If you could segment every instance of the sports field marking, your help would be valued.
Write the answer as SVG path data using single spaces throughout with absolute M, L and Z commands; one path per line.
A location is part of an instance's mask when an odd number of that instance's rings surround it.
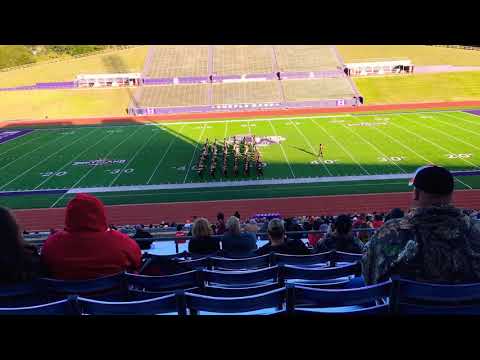
M 480 134 L 479 132 L 472 131 L 466 128 L 461 127 L 452 123 L 447 121 L 443 121 L 437 118 L 434 120 L 437 122 L 443 123 L 443 124 L 457 128 L 465 132 L 467 132 L 477 136 L 479 136 Z M 456 117 L 455 119 L 457 119 Z
M 383 157 L 387 159 L 389 164 L 392 166 L 392 164 L 399 168 L 403 173 L 406 173 L 406 171 L 401 167 L 394 161 L 393 161 L 386 155 L 376 146 L 359 134 L 357 133 L 353 130 L 346 126 L 342 124 L 340 125 L 354 134 L 363 141 L 368 144 L 373 148 Z
M 468 120 L 462 116 L 463 117 L 456 117 L 456 116 L 445 113 L 444 114 L 444 115 L 449 116 L 462 121 L 475 125 L 480 126 L 480 122 L 478 121 L 474 121 Z M 478 115 L 474 115 L 469 113 L 463 112 L 459 111 L 461 112 L 455 112 L 459 115 L 467 115 L 470 117 L 468 118 L 475 117 L 480 119 Z
M 174 143 L 175 143 L 178 138 L 177 136 L 174 136 L 170 142 L 167 148 L 162 157 L 159 161 L 155 167 L 154 171 L 152 173 L 147 182 L 147 186 L 151 181 L 158 169 L 162 163 L 164 159 L 168 153 L 173 144 Z M 181 134 L 185 126 L 185 124 L 178 132 L 179 136 Z
M 56 173 L 62 170 L 66 167 L 70 165 L 73 161 L 77 159 L 85 153 L 92 149 L 94 147 L 102 141 L 108 136 L 111 134 L 107 133 L 95 143 L 88 147 L 72 159 L 71 159 L 60 168 L 54 171 Z M 45 183 L 49 181 L 52 178 L 48 177 L 40 183 L 32 190 L 36 190 Z M 92 133 L 94 132 L 93 130 Z
M 441 133 L 446 136 L 452 139 L 454 139 L 464 144 L 472 147 L 478 150 L 480 150 L 480 147 L 479 147 L 468 142 L 464 141 L 461 139 L 444 131 L 430 126 L 422 122 L 418 121 L 414 119 L 408 119 L 410 120 L 425 127 L 429 128 L 437 132 Z
M 325 185 L 309 186 L 303 186 L 302 189 L 332 188 L 343 187 L 359 187 L 378 186 L 378 183 L 361 183 L 359 184 L 337 184 L 333 185 L 329 184 Z M 210 193 L 220 193 L 241 192 L 245 192 L 245 189 L 218 189 L 216 190 L 188 191 L 177 191 L 176 194 L 183 195 L 192 195 Z M 99 197 L 104 198 L 109 198 L 132 197 L 132 194 L 113 194 L 111 195 L 99 195 Z M 157 195 L 168 194 L 168 191 L 161 193 L 151 193 L 135 194 L 135 197 L 148 196 L 153 196 Z M 385 182 L 381 185 L 406 185 L 405 181 L 401 182 Z M 247 191 L 254 191 L 265 192 L 265 188 L 252 188 Z M 334 196 L 332 195 L 322 195 L 325 196 Z M 278 191 L 284 191 L 282 189 Z M 217 200 L 211 200 L 214 201 L 219 201 Z
M 106 154 L 102 157 L 106 158 L 120 146 L 126 141 L 129 139 L 141 129 L 141 127 L 140 127 L 135 131 L 134 131 L 128 136 L 114 147 Z M 97 165 L 93 165 L 90 170 L 87 171 L 78 181 L 73 184 L 71 188 L 74 188 L 95 169 L 97 168 Z M 49 208 L 53 208 L 61 199 L 63 199 L 67 192 L 66 192 L 60 196 Z
M 35 152 L 40 149 L 48 145 L 52 142 L 53 142 L 57 141 L 67 135 L 64 135 L 60 137 L 56 137 L 44 143 L 32 150 L 13 160 L 0 168 L 0 170 L 12 164 L 28 155 Z
M 414 173 L 403 174 L 398 173 L 394 174 L 363 175 L 355 176 L 341 176 L 333 177 L 329 176 L 323 177 L 297 178 L 258 180 L 245 180 L 222 182 L 190 183 L 159 184 L 157 185 L 125 185 L 110 187 L 99 187 L 77 188 L 73 187 L 67 191 L 62 195 L 87 192 L 88 193 L 94 193 L 117 192 L 130 191 L 134 192 L 138 191 L 159 190 L 197 189 L 204 188 L 244 187 L 247 186 L 270 185 L 305 184 L 339 182 L 365 181 L 372 180 L 412 179 Z
M 286 155 L 285 151 L 280 141 L 279 144 L 285 159 L 290 170 L 294 179 L 295 179 L 295 175 L 292 168 L 290 163 Z M 273 125 L 271 121 L 269 123 L 273 131 L 275 136 L 278 136 L 277 132 Z
M 35 168 L 49 159 L 53 156 L 61 152 L 65 149 L 73 145 L 79 141 L 86 137 L 95 131 L 95 130 L 92 131 L 80 137 L 76 140 L 62 147 L 58 150 L 52 153 L 41 161 L 37 163 L 13 179 L 1 186 L 0 185 L 0 190 L 6 187 L 6 186 L 22 177 L 33 169 Z M 66 136 L 67 135 L 63 135 L 60 139 Z
M 390 124 L 403 130 L 411 134 L 416 137 L 421 139 L 426 142 L 428 142 L 436 147 L 449 154 L 453 152 L 436 143 L 431 141 L 420 135 L 415 133 L 404 127 L 394 123 L 396 122 L 391 122 Z M 478 169 L 480 169 L 480 167 L 464 158 L 460 159 L 468 163 L 474 167 Z M 399 116 L 403 118 L 403 116 L 399 115 Z
M 191 160 L 187 169 L 183 183 L 185 184 L 187 178 L 195 156 L 197 148 L 204 134 L 206 127 L 207 127 L 206 124 L 205 124 L 199 137 L 194 148 L 194 149 Z
M 13 147 L 2 153 L 0 153 L 0 156 L 5 154 L 21 146 L 25 145 L 34 141 L 41 137 L 41 135 L 39 136 L 34 136 L 29 140 L 25 142 L 18 144 Z M 11 141 L 16 139 L 20 139 L 21 137 L 20 138 L 16 138 L 9 141 Z
M 417 157 L 421 158 L 428 163 L 433 163 L 433 162 L 422 155 L 413 150 L 411 147 L 407 146 L 395 138 L 391 136 L 386 132 L 383 131 L 377 127 L 374 127 L 374 129 L 380 132 L 406 149 L 417 156 Z M 465 183 L 456 177 L 454 177 L 455 180 L 464 185 L 470 189 L 472 189 L 473 188 L 469 185 Z
M 151 140 L 154 136 L 158 134 L 157 132 L 152 132 L 151 136 L 149 137 L 147 141 L 144 141 L 143 145 L 140 147 L 138 149 L 130 159 L 121 170 L 114 178 L 109 184 L 108 186 L 112 186 L 115 182 L 121 176 L 125 169 L 127 169 L 130 164 Z
M 313 119 L 313 121 L 321 130 L 325 132 L 325 134 L 335 142 L 338 146 L 342 148 L 342 149 L 360 168 L 365 174 L 370 175 L 371 175 L 352 155 L 347 149 L 326 131 L 321 125 L 317 123 L 315 119 Z
M 467 122 L 467 123 L 471 123 L 475 125 L 479 125 L 480 127 L 480 123 L 476 123 L 471 121 L 466 120 L 462 117 L 457 117 L 453 115 L 447 114 L 441 114 L 450 117 L 456 120 L 463 120 Z M 480 136 L 480 132 L 473 131 L 456 125 L 454 126 L 457 127 L 463 130 L 471 133 L 478 136 L 479 134 Z M 454 125 L 452 124 L 448 123 L 451 125 Z
M 229 122 L 227 122 L 229 121 L 225 122 L 225 126 L 224 139 L 228 138 L 227 137 L 227 131 Z
M 295 122 L 292 122 L 292 123 L 299 134 L 301 134 L 311 149 L 314 154 L 316 151 L 308 139 L 304 134 L 298 127 Z M 332 176 L 332 174 L 328 168 L 324 161 L 322 161 L 322 164 L 326 170 L 329 175 Z

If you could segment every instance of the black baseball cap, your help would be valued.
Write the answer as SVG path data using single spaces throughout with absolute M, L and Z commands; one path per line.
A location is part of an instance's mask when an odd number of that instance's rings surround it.
M 454 186 L 454 180 L 453 176 L 450 171 L 445 168 L 438 166 L 432 165 L 428 165 L 419 168 L 415 173 L 414 177 L 410 180 L 409 185 L 412 185 L 416 188 L 424 191 L 427 193 L 439 195 L 447 195 L 453 192 Z

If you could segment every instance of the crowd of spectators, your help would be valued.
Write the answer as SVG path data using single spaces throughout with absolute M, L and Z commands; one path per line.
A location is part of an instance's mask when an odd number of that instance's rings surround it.
M 211 224 L 207 219 L 199 217 L 181 224 L 139 225 L 115 230 L 115 226 L 108 224 L 103 203 L 93 195 L 79 194 L 67 204 L 64 230 L 52 230 L 40 251 L 25 241 L 12 213 L 8 209 L 0 208 L 0 283 L 21 282 L 44 276 L 65 280 L 80 280 L 96 278 L 124 271 L 139 272 L 142 265 L 142 252 L 135 239 L 151 238 L 153 231 L 168 228 L 175 228 L 177 237 L 192 236 L 187 246 L 191 254 L 211 254 L 221 251 L 224 256 L 256 256 L 273 252 L 300 255 L 336 250 L 352 253 L 363 253 L 361 264 L 365 283 L 373 284 L 386 279 L 395 273 L 412 278 L 426 281 L 455 283 L 480 281 L 480 225 L 477 212 L 461 210 L 451 205 L 453 190 L 453 177 L 445 168 L 429 166 L 419 170 L 413 182 L 412 210 L 405 214 L 401 209 L 394 209 L 388 213 L 356 214 L 344 214 L 337 216 L 305 216 L 282 219 L 278 217 L 271 219 L 259 217 L 246 219 L 242 222 L 238 211 L 225 222 L 225 214 L 219 213 L 215 224 Z M 269 242 L 257 249 L 257 241 L 263 236 Z M 129 228 L 135 231 L 133 238 L 124 233 Z M 312 229 L 321 233 L 308 233 Z

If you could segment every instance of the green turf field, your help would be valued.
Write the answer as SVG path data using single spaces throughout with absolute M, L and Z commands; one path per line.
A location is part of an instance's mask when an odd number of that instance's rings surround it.
M 480 65 L 480 51 L 459 49 L 455 48 L 439 47 L 420 45 L 336 45 L 341 54 L 345 62 L 349 62 L 361 60 L 378 59 L 409 58 L 416 66 L 429 65 L 444 65 L 467 66 L 476 66 Z
M 399 75 L 376 77 L 354 77 L 353 79 L 359 91 L 364 97 L 367 104 L 392 104 L 396 103 L 457 101 L 480 100 L 480 72 L 453 72 L 451 73 L 415 74 L 409 75 Z
M 0 144 L 0 192 L 57 189 L 71 190 L 67 193 L 0 196 L 1 205 L 16 208 L 51 207 L 62 206 L 78 191 L 93 192 L 109 204 L 269 197 L 402 191 L 408 191 L 408 178 L 418 167 L 430 163 L 442 165 L 456 171 L 480 169 L 480 145 L 477 138 L 480 133 L 480 117 L 459 111 L 355 115 L 341 115 L 243 120 L 219 120 L 139 125 L 93 126 L 57 128 L 42 127 L 22 136 Z M 218 170 L 215 180 L 207 176 L 201 180 L 193 169 L 206 138 L 210 140 L 254 133 L 257 137 L 278 136 L 284 139 L 281 143 L 259 147 L 265 166 L 263 179 L 256 178 L 254 168 L 250 177 L 232 178 L 230 160 L 230 178 L 221 178 Z M 476 176 L 458 176 L 456 182 L 459 189 L 480 188 L 480 179 Z M 117 161 L 112 164 L 95 165 L 82 163 L 99 159 Z M 325 144 L 324 158 L 319 160 L 318 153 L 319 142 Z M 216 169 L 221 169 L 221 156 Z

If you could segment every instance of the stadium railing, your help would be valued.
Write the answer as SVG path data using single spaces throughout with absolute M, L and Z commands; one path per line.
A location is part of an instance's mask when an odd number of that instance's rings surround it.
M 49 303 L 46 303 L 39 305 L 23 307 L 16 307 L 0 308 L 0 316 L 5 315 L 72 315 L 76 314 L 71 298 L 69 298 Z

